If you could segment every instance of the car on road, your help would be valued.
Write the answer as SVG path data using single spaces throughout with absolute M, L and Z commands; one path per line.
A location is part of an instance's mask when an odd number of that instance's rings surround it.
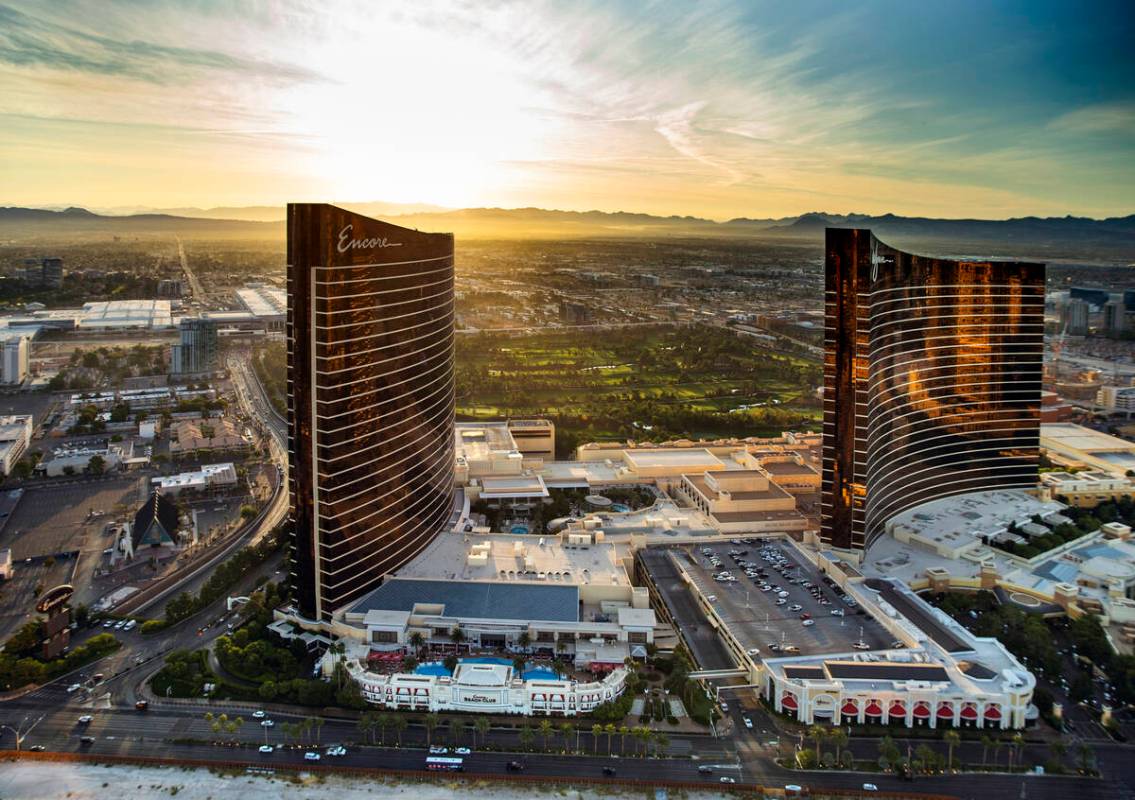
M 266 717 L 266 712 L 262 710 L 258 710 L 252 713 L 252 717 L 259 719 Z
M 318 761 L 322 758 L 318 752 L 309 751 L 304 753 L 304 761 Z
M 120 620 L 113 625 L 115 630 L 120 630 L 126 625 L 126 620 Z
M 753 723 L 750 718 L 746 716 L 747 717 L 743 717 L 743 722 L 748 730 L 753 728 Z
M 464 747 L 457 747 L 454 751 L 455 754 L 460 755 L 471 755 L 472 752 L 470 748 Z
M 328 748 L 326 752 L 328 756 L 341 757 L 347 755 L 347 749 L 341 745 L 337 745 Z
M 82 688 L 80 684 L 76 684 L 69 685 L 66 690 L 68 694 L 75 693 L 73 692 L 77 691 Z
M 526 766 L 522 763 L 517 761 L 511 761 L 506 764 L 506 770 L 510 772 L 519 772 L 524 770 Z
M 274 721 L 270 719 L 263 719 L 260 724 L 262 727 L 269 728 L 274 726 Z
M 103 621 L 102 627 L 105 629 L 109 629 L 114 627 L 115 621 L 111 619 Z
M 844 617 L 845 615 L 843 609 L 834 609 L 829 612 L 831 616 L 840 617 Z
M 266 745 L 261 745 L 258 749 L 261 754 L 270 754 L 274 752 L 274 747 L 271 745 L 264 744 Z
M 706 597 L 707 602 L 708 602 L 712 603 L 717 601 L 717 599 L 716 595 L 711 594 Z
M 139 711 L 144 711 L 148 710 L 148 700 L 138 700 L 135 704 L 135 709 Z
M 872 783 L 864 783 L 862 786 L 863 791 L 874 792 L 879 791 L 876 785 Z
M 728 703 L 724 701 L 720 701 L 720 707 L 722 711 L 727 712 L 728 712 L 729 708 Z
M 90 736 L 81 736 L 80 742 L 82 746 L 89 746 L 94 743 L 96 737 Z
M 137 624 L 137 620 L 129 619 L 123 627 L 123 631 L 131 631 L 135 628 Z
M 871 648 L 866 642 L 860 641 L 852 643 L 852 647 L 857 650 L 867 650 Z
M 46 748 L 42 745 L 33 745 L 28 749 L 32 752 L 44 752 Z
M 616 775 L 616 771 L 614 767 L 606 766 L 602 768 L 603 775 L 612 776 Z
M 798 647 L 792 644 L 782 645 L 781 651 L 786 653 L 793 654 L 801 652 Z
M 896 640 L 890 644 L 890 649 L 903 649 L 907 646 L 902 641 Z
M 790 605 L 788 609 L 791 612 L 795 612 L 800 611 L 803 607 L 799 604 L 795 603 Z
M 815 621 L 812 619 L 806 619 L 802 621 L 802 625 L 805 626 L 811 626 L 815 624 Z
M 718 780 L 722 783 L 727 784 L 733 784 L 737 782 L 733 777 L 729 776 L 723 776 Z
M 449 749 L 447 747 L 439 745 L 431 745 L 428 752 L 432 755 L 444 755 L 449 753 Z
M 757 656 L 760 652 L 759 648 L 754 647 L 747 650 L 747 654 L 750 656 Z
M 713 771 L 712 767 L 708 765 L 698 765 L 698 772 L 704 774 L 711 774 Z
M 85 725 L 91 723 L 93 719 L 92 715 L 87 714 L 79 717 L 78 720 L 79 724 Z

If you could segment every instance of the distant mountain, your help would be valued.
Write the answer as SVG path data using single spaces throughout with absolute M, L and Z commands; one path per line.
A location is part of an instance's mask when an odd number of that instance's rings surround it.
M 1011 255 L 1045 260 L 1106 259 L 1129 264 L 1135 255 L 1135 215 L 1099 220 L 1080 217 L 1027 217 L 1004 220 L 952 219 L 816 212 L 778 219 L 737 218 L 724 222 L 689 216 L 658 216 L 634 212 L 568 211 L 533 208 L 504 209 L 498 208 L 443 209 L 417 206 L 405 213 L 392 213 L 397 203 L 342 203 L 356 212 L 378 216 L 405 227 L 448 232 L 468 239 L 513 238 L 544 239 L 594 237 L 745 237 L 806 243 L 821 241 L 826 227 L 868 227 L 889 244 L 939 255 Z M 175 209 L 184 213 L 97 214 L 81 208 L 52 210 L 12 207 L 0 209 L 0 236 L 5 239 L 92 234 L 135 235 L 173 234 L 206 238 L 282 238 L 285 209 L 274 205 L 233 208 Z

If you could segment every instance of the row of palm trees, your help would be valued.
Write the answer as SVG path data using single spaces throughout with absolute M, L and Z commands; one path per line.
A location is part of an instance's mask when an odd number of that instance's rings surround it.
M 612 723 L 602 725 L 597 723 L 592 725 L 591 732 L 593 739 L 593 752 L 598 755 L 599 749 L 599 740 L 601 736 L 606 736 L 607 754 L 611 754 L 613 737 L 618 735 L 620 744 L 620 752 L 626 754 L 625 741 L 628 734 L 636 743 L 636 753 L 640 753 L 645 757 L 653 747 L 654 755 L 658 755 L 660 751 L 665 751 L 670 742 L 669 736 L 663 731 L 655 731 L 645 726 L 617 726 Z

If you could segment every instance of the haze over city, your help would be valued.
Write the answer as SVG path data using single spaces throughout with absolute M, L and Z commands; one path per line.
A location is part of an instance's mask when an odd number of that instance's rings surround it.
M 715 218 L 778 217 L 814 211 L 995 218 L 1029 215 L 1118 216 L 1135 207 L 1135 92 L 1129 52 L 1133 14 L 1128 3 L 909 3 L 799 4 L 730 2 L 684 3 L 369 3 L 365 2 L 151 3 L 68 1 L 55 3 L 17 2 L 0 5 L 0 158 L 4 205 L 108 208 L 279 205 L 291 200 L 616 210 Z

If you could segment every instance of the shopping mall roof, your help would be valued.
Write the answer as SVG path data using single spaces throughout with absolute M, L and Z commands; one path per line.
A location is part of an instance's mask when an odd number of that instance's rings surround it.
M 579 591 L 576 586 L 470 581 L 431 580 L 390 577 L 379 587 L 361 599 L 349 610 L 353 613 L 365 613 L 372 610 L 414 611 L 417 605 L 437 605 L 443 607 L 439 616 L 470 619 L 503 619 L 572 622 L 579 622 Z

